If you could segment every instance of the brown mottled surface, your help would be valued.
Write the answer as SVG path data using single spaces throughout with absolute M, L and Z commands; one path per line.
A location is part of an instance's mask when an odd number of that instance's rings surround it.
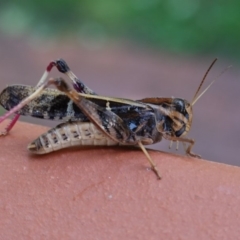
M 217 56 L 197 57 L 171 55 L 158 51 L 135 46 L 131 44 L 107 44 L 102 46 L 90 45 L 74 42 L 32 42 L 26 39 L 12 39 L 0 36 L 0 90 L 8 84 L 18 83 L 35 85 L 40 78 L 49 61 L 61 57 L 65 59 L 75 74 L 81 78 L 87 85 L 98 93 L 103 95 L 123 97 L 135 99 L 158 96 L 173 97 L 180 97 L 191 100 L 203 76 L 211 62 Z M 208 83 L 217 76 L 223 69 L 232 64 L 233 68 L 223 75 L 199 101 L 194 107 L 193 125 L 189 136 L 197 141 L 193 149 L 195 153 L 200 154 L 207 159 L 236 165 L 240 165 L 239 152 L 240 134 L 239 130 L 240 114 L 239 107 L 240 97 L 239 64 L 225 59 L 220 59 L 211 71 L 207 79 Z M 25 120 L 55 126 L 56 122 L 41 121 L 30 118 L 22 118 Z M 167 150 L 168 142 L 164 141 L 153 147 L 163 150 Z M 51 76 L 60 76 L 61 74 L 54 70 Z
M 211 162 L 153 151 L 149 152 L 155 160 L 163 176 L 161 181 L 157 180 L 155 175 L 148 168 L 147 160 L 141 151 L 119 148 L 100 148 L 67 150 L 39 157 L 29 155 L 25 145 L 47 129 L 43 127 L 19 122 L 10 135 L 0 139 L 1 143 L 0 166 L 0 239 L 134 239 L 190 239 L 239 239 L 240 233 L 240 168 Z

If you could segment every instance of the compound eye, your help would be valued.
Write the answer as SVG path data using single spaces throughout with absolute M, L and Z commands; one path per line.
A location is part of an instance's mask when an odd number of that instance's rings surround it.
M 181 99 L 175 99 L 174 103 L 176 111 L 181 112 L 179 113 L 183 113 L 185 110 L 185 101 Z

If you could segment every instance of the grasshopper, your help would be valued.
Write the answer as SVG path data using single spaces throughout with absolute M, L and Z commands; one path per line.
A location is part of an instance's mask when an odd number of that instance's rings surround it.
M 185 148 L 185 151 L 188 156 L 201 158 L 192 152 L 192 148 L 195 143 L 193 139 L 184 137 L 190 129 L 193 115 L 192 108 L 199 98 L 206 92 L 216 79 L 200 94 L 199 93 L 208 73 L 217 59 L 214 60 L 205 74 L 191 102 L 180 98 L 146 98 L 136 101 L 127 99 L 107 97 L 98 95 L 81 81 L 70 69 L 67 64 L 63 59 L 50 62 L 36 87 L 17 85 L 11 85 L 4 89 L 0 95 L 0 103 L 8 112 L 0 118 L 0 123 L 11 115 L 15 115 L 10 123 L 1 134 L 2 136 L 7 135 L 17 121 L 20 115 L 27 115 L 44 119 L 61 120 L 65 121 L 40 136 L 28 145 L 28 150 L 33 153 L 38 154 L 43 154 L 47 153 L 71 146 L 92 145 L 134 145 L 140 147 L 146 156 L 153 170 L 159 179 L 161 178 L 160 174 L 156 165 L 148 153 L 144 145 L 149 145 L 161 141 L 163 138 L 170 141 L 170 146 L 174 142 L 182 142 Z M 48 74 L 54 66 L 72 81 L 73 88 L 70 88 L 66 81 L 62 78 L 52 78 L 48 79 Z M 55 85 L 56 89 L 47 88 L 51 85 Z

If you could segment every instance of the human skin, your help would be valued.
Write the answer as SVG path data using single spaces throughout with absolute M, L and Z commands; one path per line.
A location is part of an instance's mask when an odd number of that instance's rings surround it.
M 101 148 L 69 149 L 41 156 L 35 156 L 28 153 L 26 149 L 27 144 L 46 131 L 47 127 L 18 122 L 8 136 L 0 138 L 1 147 L 0 160 L 0 239 L 238 239 L 240 234 L 240 168 L 199 159 L 155 151 L 148 151 L 156 162 L 163 179 L 159 181 L 151 170 L 144 154 L 140 150 L 129 148 Z

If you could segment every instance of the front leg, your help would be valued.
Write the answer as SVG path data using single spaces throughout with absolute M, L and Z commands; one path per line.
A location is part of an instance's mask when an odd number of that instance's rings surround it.
M 176 142 L 175 141 L 179 142 L 177 141 L 184 143 L 189 143 L 188 147 L 187 148 L 186 150 L 185 148 L 186 155 L 197 158 L 201 158 L 201 156 L 196 154 L 191 151 L 193 146 L 194 146 L 195 142 L 193 139 L 192 139 L 181 137 L 170 136 L 166 134 L 163 134 L 163 137 L 167 140 Z

